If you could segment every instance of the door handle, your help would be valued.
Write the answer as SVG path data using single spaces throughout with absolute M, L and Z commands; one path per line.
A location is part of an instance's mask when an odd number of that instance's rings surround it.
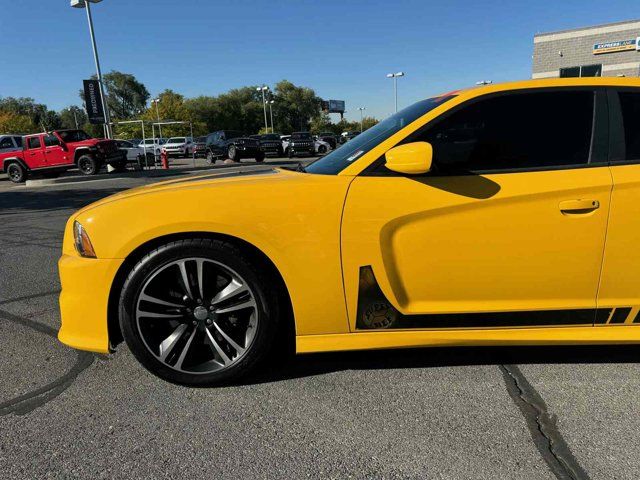
M 598 200 L 586 199 L 578 199 L 576 200 L 568 200 L 560 202 L 559 207 L 560 211 L 564 214 L 570 214 L 568 215 L 577 214 L 586 214 L 592 212 L 600 207 L 600 203 Z

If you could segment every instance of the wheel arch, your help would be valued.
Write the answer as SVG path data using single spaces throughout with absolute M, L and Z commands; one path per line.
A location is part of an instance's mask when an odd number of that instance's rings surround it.
M 76 163 L 77 164 L 80 157 L 81 156 L 85 154 L 91 154 L 90 148 L 86 147 L 79 147 L 81 148 L 77 148 L 74 152 L 74 163 Z
M 295 334 L 296 328 L 290 292 L 280 271 L 272 260 L 260 249 L 251 243 L 238 237 L 221 233 L 202 231 L 195 231 L 168 234 L 150 240 L 140 245 L 129 254 L 119 268 L 115 276 L 110 289 L 107 310 L 107 320 L 108 334 L 110 347 L 114 347 L 123 341 L 118 318 L 120 293 L 128 274 L 135 264 L 149 252 L 162 245 L 172 241 L 199 238 L 225 241 L 235 246 L 248 256 L 250 261 L 266 269 L 269 275 L 275 281 L 278 288 L 282 318 L 281 331 L 278 337 L 279 347 L 288 353 L 293 353 L 295 349 Z
M 21 165 L 26 171 L 30 170 L 26 163 L 25 164 L 24 160 L 18 157 L 10 157 L 3 160 L 3 171 L 6 172 L 7 166 L 11 163 L 17 163 Z

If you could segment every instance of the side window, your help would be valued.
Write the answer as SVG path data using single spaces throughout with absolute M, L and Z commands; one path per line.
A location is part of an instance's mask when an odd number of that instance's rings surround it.
M 467 172 L 541 168 L 550 168 L 586 164 L 589 160 L 594 107 L 594 91 L 556 91 L 509 94 L 481 100 L 462 109 L 407 141 L 428 141 L 434 146 L 434 172 L 449 174 Z
M 38 136 L 34 136 L 36 137 L 29 137 L 28 140 L 28 148 L 31 149 L 36 149 L 41 147 L 40 137 Z
M 10 137 L 5 137 L 1 139 L 0 140 L 0 149 L 3 149 L 14 148 L 14 144 L 12 138 Z
M 626 148 L 626 160 L 640 160 L 640 93 L 630 92 L 620 92 L 619 95 L 622 113 L 624 128 L 624 133 Z
M 17 147 L 21 147 L 20 148 L 23 146 L 22 137 L 14 137 L 14 141 L 16 142 Z
M 58 139 L 55 135 L 49 134 L 51 135 L 46 135 L 44 138 L 44 143 L 46 147 L 57 146 L 61 145 Z

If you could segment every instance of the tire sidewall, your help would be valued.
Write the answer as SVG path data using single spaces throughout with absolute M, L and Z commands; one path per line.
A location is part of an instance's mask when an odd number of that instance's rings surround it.
M 7 173 L 10 180 L 14 183 L 23 183 L 26 179 L 26 171 L 24 167 L 16 162 L 14 162 L 7 166 Z M 19 177 L 15 177 L 11 174 L 11 170 L 20 172 Z
M 269 293 L 269 284 L 252 265 L 243 258 L 236 249 L 222 242 L 194 240 L 184 240 L 170 243 L 159 248 L 144 257 L 133 269 L 126 280 L 121 293 L 119 315 L 120 326 L 126 343 L 138 361 L 152 373 L 163 379 L 173 383 L 194 386 L 211 386 L 236 381 L 254 368 L 269 351 L 274 342 L 274 335 L 277 330 L 278 308 L 275 294 Z M 206 374 L 191 374 L 177 371 L 162 363 L 148 350 L 140 334 L 135 318 L 136 300 L 146 280 L 160 268 L 178 259 L 189 257 L 198 257 L 210 259 L 224 265 L 242 277 L 252 290 L 257 305 L 258 321 L 256 334 L 249 349 L 239 361 L 224 369 Z
M 99 168 L 98 161 L 93 157 L 89 155 L 81 155 L 78 160 L 78 167 L 81 173 L 85 175 L 94 175 L 98 172 Z M 83 168 L 83 163 L 85 163 L 89 168 Z

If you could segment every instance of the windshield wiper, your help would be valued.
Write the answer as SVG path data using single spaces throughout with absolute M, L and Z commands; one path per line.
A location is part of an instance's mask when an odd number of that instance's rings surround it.
M 302 163 L 303 162 L 299 162 L 297 166 L 295 171 L 302 172 L 302 173 L 306 173 L 306 169 Z

